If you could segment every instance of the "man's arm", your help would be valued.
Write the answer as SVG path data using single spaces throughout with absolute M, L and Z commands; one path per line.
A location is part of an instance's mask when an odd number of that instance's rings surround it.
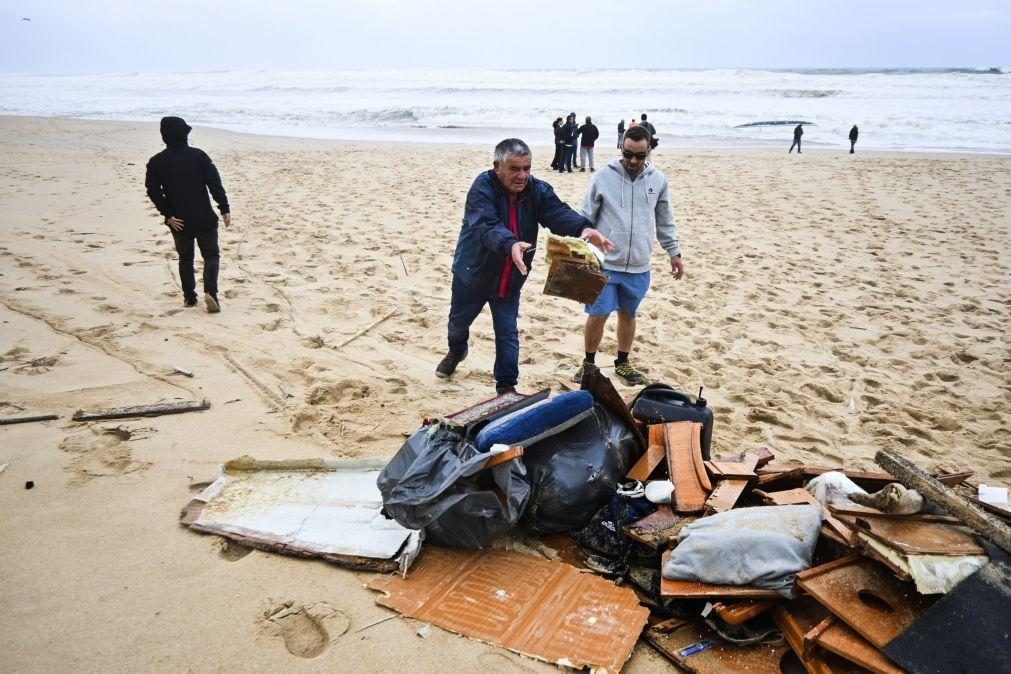
M 203 167 L 204 181 L 211 195 L 218 206 L 219 211 L 222 215 L 226 215 L 230 213 L 230 208 L 225 191 L 222 184 L 219 173 L 209 156 L 205 153 L 203 154 L 204 162 Z
M 160 177 L 157 170 L 153 165 L 153 162 L 149 161 L 146 168 L 145 185 L 148 197 L 159 212 L 166 220 L 172 216 L 169 203 L 163 189 Z
M 664 250 L 673 258 L 681 255 L 680 245 L 677 236 L 676 220 L 669 199 L 669 185 L 665 182 L 659 194 L 655 208 L 655 214 L 657 238 Z
M 593 222 L 582 214 L 575 211 L 559 199 L 550 186 L 544 183 L 544 192 L 540 201 L 540 212 L 536 215 L 539 222 L 555 234 L 582 238 L 609 252 L 614 249 L 613 243 L 599 232 L 593 228 Z M 584 206 L 590 197 L 589 192 L 584 201 Z

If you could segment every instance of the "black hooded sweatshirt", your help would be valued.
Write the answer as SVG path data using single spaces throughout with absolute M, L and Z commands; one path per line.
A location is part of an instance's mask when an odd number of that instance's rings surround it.
M 191 128 L 179 117 L 166 117 L 161 120 L 161 134 L 167 148 L 151 158 L 147 165 L 145 184 L 149 198 L 166 220 L 171 217 L 182 219 L 186 231 L 211 229 L 217 226 L 218 217 L 213 211 L 208 194 L 209 190 L 222 214 L 230 213 L 230 208 L 218 171 L 208 155 L 200 149 L 189 147 L 186 141 Z

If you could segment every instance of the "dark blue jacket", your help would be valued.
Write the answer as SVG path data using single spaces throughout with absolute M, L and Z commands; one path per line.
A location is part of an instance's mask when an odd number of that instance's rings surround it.
M 531 176 L 526 187 L 517 198 L 517 223 L 519 238 L 509 230 L 509 195 L 492 169 L 477 176 L 468 193 L 463 218 L 452 267 L 453 274 L 466 286 L 491 298 L 496 296 L 512 246 L 518 241 L 524 241 L 536 246 L 539 223 L 560 236 L 579 236 L 584 229 L 592 227 L 592 223 L 560 200 L 548 183 Z M 506 294 L 510 296 L 520 291 L 526 277 L 514 269 L 509 275 Z M 530 270 L 533 256 L 532 249 L 523 260 Z

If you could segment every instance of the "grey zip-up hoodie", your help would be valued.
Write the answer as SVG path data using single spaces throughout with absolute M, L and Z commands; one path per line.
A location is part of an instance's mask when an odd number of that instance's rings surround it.
M 649 270 L 654 239 L 658 240 L 665 251 L 671 256 L 681 255 L 674 214 L 670 204 L 668 182 L 664 174 L 649 163 L 633 181 L 617 157 L 595 174 L 580 208 L 580 213 L 593 223 L 595 228 L 614 243 L 615 249 L 606 255 L 604 269 L 633 273 L 641 273 Z

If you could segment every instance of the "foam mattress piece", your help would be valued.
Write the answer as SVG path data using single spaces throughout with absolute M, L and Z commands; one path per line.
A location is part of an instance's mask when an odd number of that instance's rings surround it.
M 480 452 L 487 451 L 496 444 L 529 446 L 541 440 L 566 430 L 592 414 L 594 401 L 592 395 L 586 391 L 573 391 L 545 400 L 502 417 L 491 422 L 476 435 L 475 442 Z

